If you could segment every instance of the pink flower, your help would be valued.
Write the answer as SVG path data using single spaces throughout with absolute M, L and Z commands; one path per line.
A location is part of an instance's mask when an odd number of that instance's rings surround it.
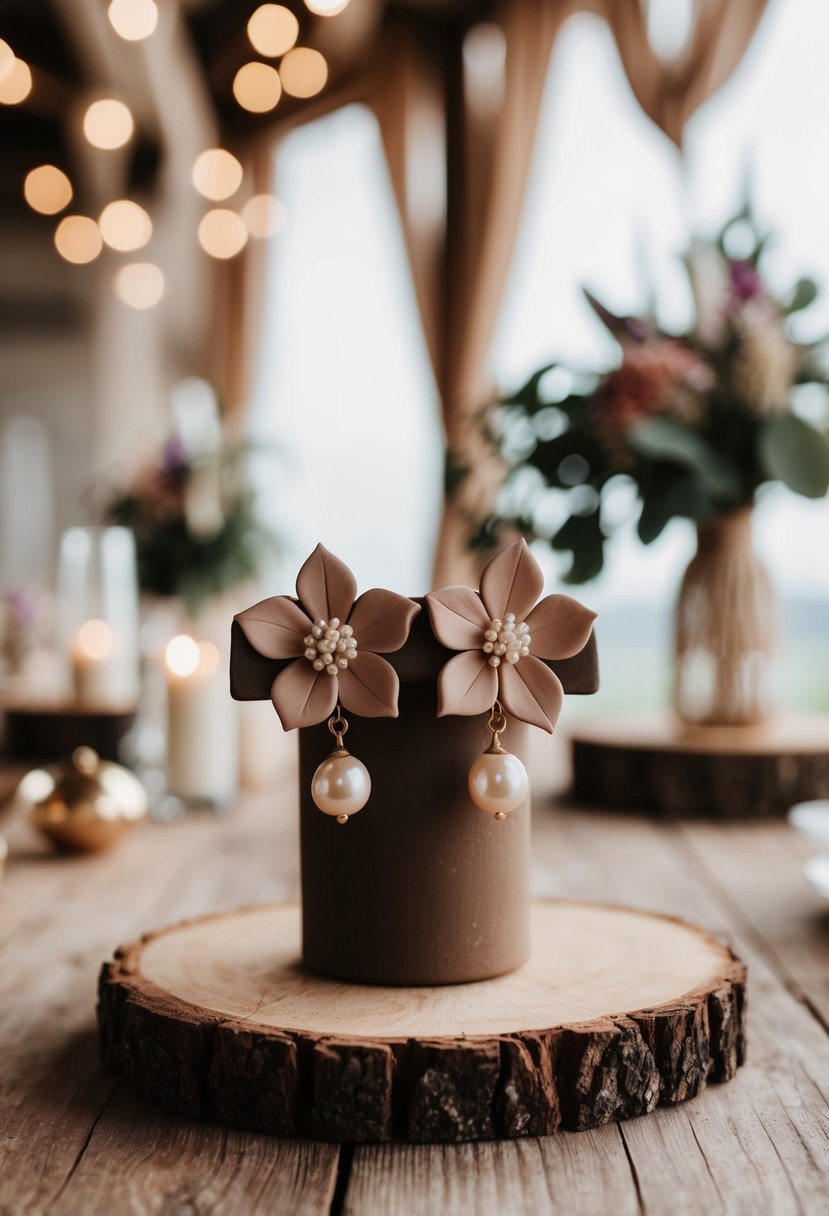
M 479 714 L 488 711 L 497 699 L 513 717 L 553 733 L 563 701 L 563 689 L 557 677 L 541 660 L 563 660 L 580 652 L 588 641 L 596 615 L 567 595 L 551 595 L 536 603 L 543 589 L 543 573 L 522 538 L 497 553 L 482 571 L 479 594 L 464 586 L 450 587 L 426 596 L 433 632 L 444 647 L 461 652 L 444 665 L 438 682 L 438 716 Z
M 235 617 L 249 642 L 261 655 L 274 660 L 295 659 L 275 678 L 271 692 L 273 704 L 285 730 L 314 725 L 330 717 L 339 701 L 346 710 L 364 717 L 398 716 L 399 681 L 395 670 L 380 654 L 394 652 L 405 644 L 413 618 L 421 609 L 413 601 L 385 589 L 368 590 L 356 599 L 356 581 L 347 566 L 320 544 L 302 566 L 295 583 L 299 603 L 285 595 L 265 599 Z
M 609 430 L 626 432 L 638 422 L 656 415 L 670 413 L 687 420 L 699 409 L 694 395 L 712 387 L 713 376 L 709 368 L 696 354 L 681 343 L 673 340 L 661 339 L 639 346 L 626 348 L 621 365 L 606 377 L 596 396 L 595 411 L 598 424 Z

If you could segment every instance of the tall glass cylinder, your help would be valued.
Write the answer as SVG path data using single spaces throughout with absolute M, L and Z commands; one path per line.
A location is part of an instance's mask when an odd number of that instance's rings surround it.
M 67 662 L 71 703 L 79 710 L 102 712 L 129 712 L 135 709 L 139 692 L 138 595 L 135 545 L 131 530 L 120 527 L 73 527 L 64 533 L 61 541 L 58 583 L 58 617 L 59 641 Z

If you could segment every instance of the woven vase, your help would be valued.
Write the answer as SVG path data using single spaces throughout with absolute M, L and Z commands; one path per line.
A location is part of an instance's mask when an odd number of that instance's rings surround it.
M 686 723 L 723 726 L 758 724 L 770 716 L 775 706 L 778 617 L 776 595 L 768 573 L 752 549 L 752 510 L 748 508 L 697 525 L 697 550 L 682 579 L 675 615 L 675 668 L 674 703 L 677 714 Z

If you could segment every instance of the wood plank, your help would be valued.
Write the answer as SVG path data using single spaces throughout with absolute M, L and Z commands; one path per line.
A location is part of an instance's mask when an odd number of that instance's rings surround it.
M 160 1213 L 208 1213 L 212 1216 L 270 1216 L 277 1212 L 297 1216 L 323 1216 L 328 1213 L 335 1188 L 339 1150 L 337 1145 L 274 1138 L 232 1131 L 167 1115 L 119 1089 L 96 1123 L 78 1165 L 43 1211 L 51 1216 L 89 1216 L 101 1212 L 138 1216 Z
M 730 901 L 734 915 L 762 953 L 784 977 L 795 996 L 804 999 L 829 1029 L 829 935 L 826 930 L 829 917 L 829 904 L 808 886 L 803 874 L 804 861 L 819 849 L 786 824 L 769 825 L 765 831 L 756 831 L 756 825 L 727 825 L 720 834 L 711 823 L 684 824 L 679 825 L 693 864 L 702 868 L 719 887 L 723 899 Z
M 249 804 L 237 818 L 193 817 L 177 825 L 142 827 L 113 854 L 83 858 L 57 858 L 44 853 L 19 821 L 9 832 L 12 848 L 6 880 L 0 886 L 0 923 L 5 931 L 0 946 L 0 1194 L 0 1211 L 42 1213 L 87 1151 L 87 1142 L 116 1084 L 100 1067 L 94 1015 L 97 972 L 122 936 L 212 908 L 249 902 L 258 891 L 266 898 L 285 898 L 296 890 L 296 828 L 294 815 L 275 816 L 267 800 Z M 261 841 L 269 836 L 274 844 L 264 849 Z M 214 1128 L 216 1145 L 223 1134 Z M 187 1173 L 186 1154 L 180 1168 Z
M 825 1213 L 829 1198 L 829 1038 L 811 1013 L 789 993 L 781 976 L 756 947 L 753 935 L 744 933 L 729 898 L 703 864 L 690 859 L 682 828 L 612 815 L 569 813 L 557 816 L 538 815 L 537 833 L 541 855 L 558 857 L 552 877 L 557 894 L 578 891 L 678 913 L 728 937 L 749 966 L 749 1061 L 732 1085 L 709 1090 L 702 1098 L 621 1127 L 636 1174 L 646 1211 L 696 1213 L 714 1210 L 738 1213 L 754 1211 Z M 720 832 L 713 827 L 711 841 L 719 841 L 718 856 L 726 852 Z M 754 825 L 757 834 L 777 831 L 773 827 Z
M 590 1216 L 611 1211 L 616 1216 L 635 1216 L 641 1209 L 623 1144 L 614 1124 L 599 1129 L 580 1133 L 563 1133 L 542 1139 L 447 1146 L 368 1146 L 356 1148 L 343 1210 L 344 1216 L 435 1216 L 471 1214 L 478 1216 Z

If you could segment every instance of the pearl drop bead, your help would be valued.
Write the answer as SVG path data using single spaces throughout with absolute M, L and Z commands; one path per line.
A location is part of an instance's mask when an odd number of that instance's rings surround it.
M 351 626 L 346 624 L 342 627 L 341 632 L 341 636 L 346 638 L 350 638 L 353 634 L 353 630 Z
M 507 662 L 511 664 L 515 664 L 519 660 L 520 656 L 520 652 L 514 651 L 510 651 L 506 656 Z
M 326 674 L 332 676 L 337 674 L 337 668 L 336 664 L 332 662 L 325 667 Z
M 489 642 L 493 642 L 497 640 L 498 636 L 497 632 L 493 628 L 485 631 L 484 635 L 485 641 Z
M 312 629 L 312 634 L 315 639 L 320 639 L 323 635 L 323 630 L 321 626 L 315 624 Z
M 313 634 L 308 634 L 303 640 L 304 645 L 309 648 L 315 646 L 315 642 L 316 640 Z
M 336 652 L 344 652 L 347 648 L 347 642 L 341 638 L 336 641 Z
M 344 670 L 348 668 L 348 659 L 344 657 L 341 657 L 336 660 L 337 667 Z
M 475 761 L 469 773 L 468 786 L 471 799 L 480 809 L 494 816 L 502 816 L 514 810 L 527 798 L 529 791 L 529 777 L 523 764 L 517 756 L 506 752 L 486 752 Z
M 502 642 L 497 642 L 494 647 L 494 651 L 495 655 L 503 655 L 506 651 L 506 645 Z
M 313 662 L 313 669 L 319 672 L 323 670 L 326 664 L 320 659 L 315 659 Z
M 339 631 L 334 628 L 330 628 L 325 631 L 325 638 L 332 641 L 336 642 L 339 638 Z
M 340 624 L 340 619 L 335 617 L 329 621 L 329 627 L 333 629 L 337 629 Z
M 317 653 L 316 648 L 308 647 L 305 651 L 305 657 L 313 662 L 317 657 Z
M 494 647 L 492 641 L 486 641 L 483 645 L 483 652 L 486 654 L 492 654 Z
M 491 655 L 488 660 L 488 663 L 491 667 L 496 668 L 500 665 L 501 659 L 496 655 Z
M 356 814 L 367 804 L 371 793 L 371 779 L 365 765 L 354 756 L 348 754 L 330 756 L 317 768 L 311 783 L 311 792 L 314 803 L 325 814 L 335 817 Z
M 314 626 L 319 627 L 317 628 L 323 629 L 327 628 L 327 623 L 323 618 L 319 618 L 314 621 Z
M 514 623 L 516 618 L 514 612 L 507 612 L 505 618 L 505 622 L 509 624 L 510 623 Z

